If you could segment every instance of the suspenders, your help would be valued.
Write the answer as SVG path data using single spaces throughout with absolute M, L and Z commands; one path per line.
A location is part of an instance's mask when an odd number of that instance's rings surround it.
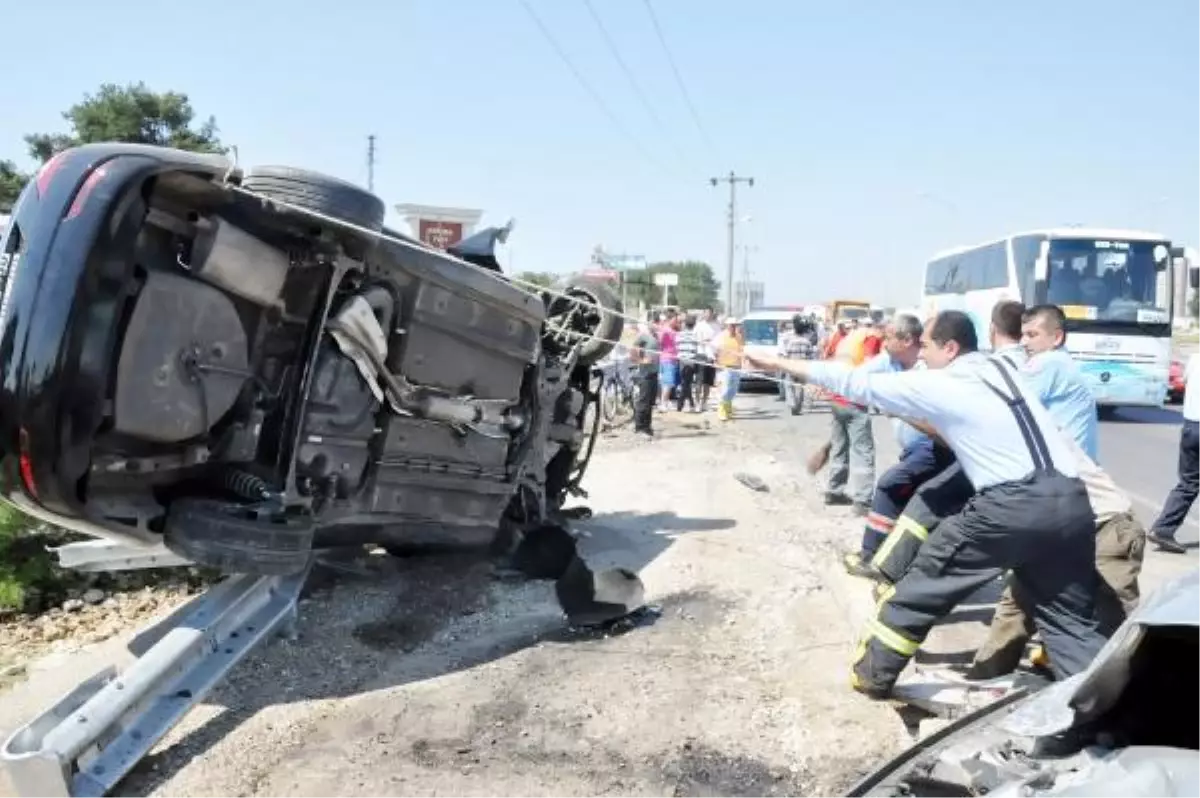
M 993 357 L 988 360 L 996 368 L 1011 393 L 1011 397 L 986 380 L 981 381 L 1008 406 L 1013 414 L 1029 452 L 1036 472 L 1045 473 L 1055 473 L 1054 465 L 1044 435 L 1035 421 L 1023 395 L 1006 369 Z M 1000 355 L 1010 365 L 1014 364 L 1004 355 Z

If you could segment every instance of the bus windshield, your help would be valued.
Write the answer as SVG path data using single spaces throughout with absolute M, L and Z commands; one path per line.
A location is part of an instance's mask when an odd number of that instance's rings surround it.
M 778 340 L 780 321 L 767 319 L 748 319 L 743 322 L 744 338 L 746 345 L 775 345 Z
M 1069 319 L 1158 323 L 1169 323 L 1168 297 L 1169 279 L 1160 279 L 1160 264 L 1165 268 L 1167 247 L 1163 242 L 1141 241 L 1081 240 L 1054 240 L 1050 242 L 1047 288 L 1047 302 L 1061 306 Z

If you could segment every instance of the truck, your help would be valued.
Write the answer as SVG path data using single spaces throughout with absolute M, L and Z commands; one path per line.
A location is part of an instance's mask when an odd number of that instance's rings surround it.
M 839 299 L 827 304 L 826 322 L 831 325 L 846 321 L 851 322 L 872 318 L 872 306 L 870 302 L 863 300 L 853 300 Z

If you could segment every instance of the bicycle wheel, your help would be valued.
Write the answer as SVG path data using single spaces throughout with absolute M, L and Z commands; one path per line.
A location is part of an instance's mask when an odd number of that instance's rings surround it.
M 614 382 L 606 382 L 602 390 L 602 394 L 600 400 L 600 408 L 603 419 L 608 422 L 614 421 L 621 401 L 621 387 Z

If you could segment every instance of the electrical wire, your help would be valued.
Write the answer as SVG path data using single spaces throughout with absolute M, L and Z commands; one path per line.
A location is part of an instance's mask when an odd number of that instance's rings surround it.
M 666 140 L 670 142 L 671 138 L 664 123 L 658 114 L 630 68 L 596 10 L 591 0 L 581 0 L 605 43 L 608 50 L 623 72 L 631 88 L 639 99 L 647 114 L 653 121 Z M 679 149 L 672 144 L 672 149 L 678 157 L 682 158 Z
M 693 121 L 705 142 L 711 154 L 715 155 L 715 149 L 712 140 L 702 122 L 667 42 L 661 25 L 650 0 L 643 0 L 645 6 L 664 54 L 673 74 L 676 83 L 684 100 Z
M 679 178 L 679 175 L 653 156 L 621 121 L 604 100 L 599 93 L 584 76 L 527 0 L 518 0 L 548 43 L 576 80 L 609 121 L 639 152 L 645 159 L 671 177 Z

